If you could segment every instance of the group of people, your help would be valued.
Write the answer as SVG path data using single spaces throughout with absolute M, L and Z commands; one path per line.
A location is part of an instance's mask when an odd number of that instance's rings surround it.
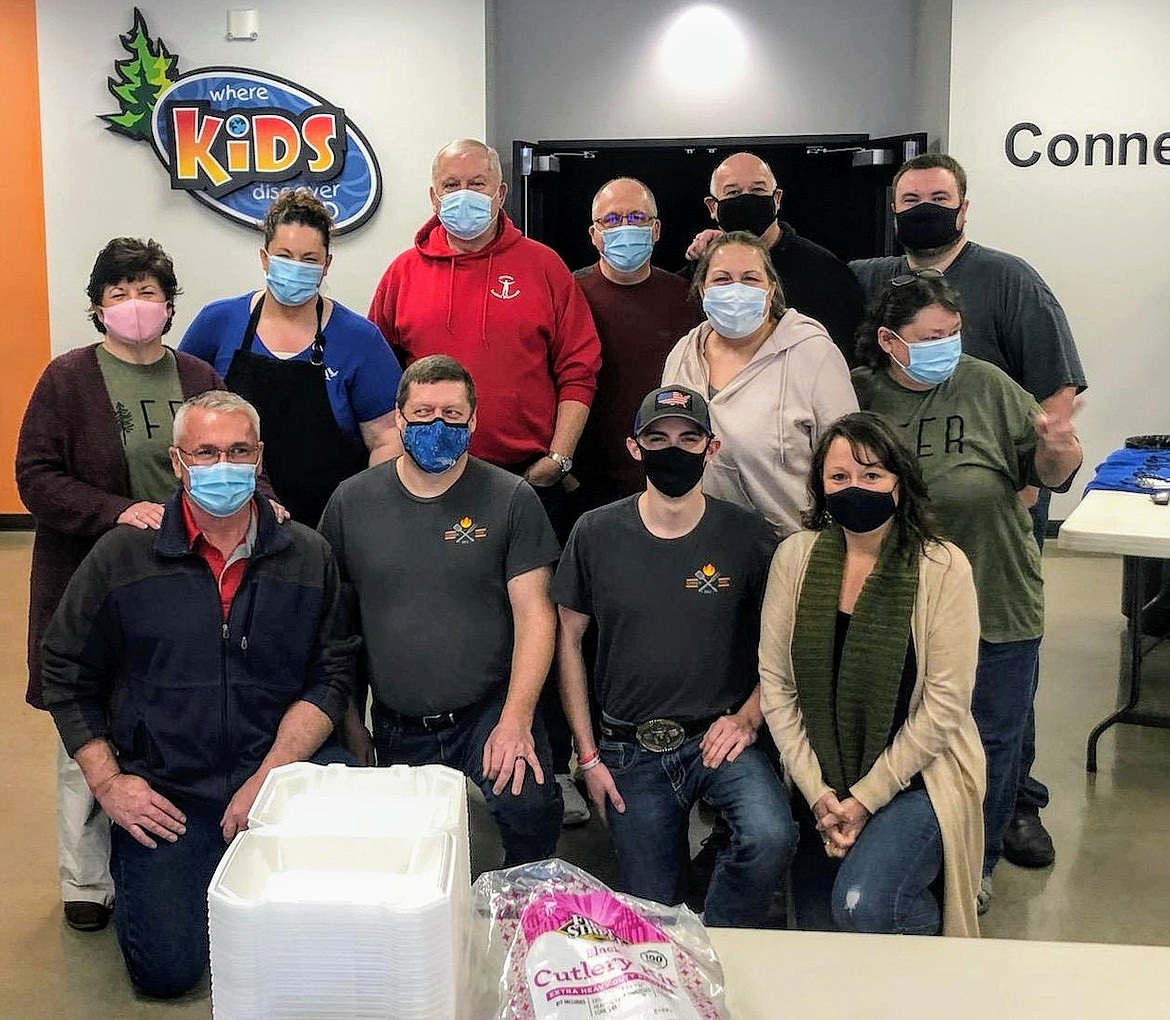
M 1029 774 L 1043 609 L 1040 561 L 1048 492 L 1068 487 L 1080 463 L 1072 398 L 1085 384 L 1067 323 L 1053 295 L 1026 262 L 966 240 L 966 175 L 950 156 L 919 156 L 898 170 L 892 194 L 902 256 L 844 264 L 779 219 L 781 192 L 768 165 L 743 152 L 716 167 L 706 203 L 719 228 L 694 238 L 690 280 L 651 265 L 661 222 L 651 189 L 629 177 L 607 182 L 593 199 L 589 232 L 600 259 L 576 274 L 510 222 L 498 155 L 480 141 L 458 140 L 437 153 L 431 174 L 432 217 L 384 273 L 365 319 L 320 293 L 332 258 L 329 214 L 309 193 L 285 192 L 264 222 L 263 289 L 202 308 L 175 351 L 163 344 L 180 291 L 171 260 L 156 243 L 116 238 L 97 256 L 87 292 L 99 341 L 53 360 L 25 411 L 17 455 L 18 486 L 36 525 L 30 597 L 28 701 L 52 712 L 59 731 L 58 844 L 66 920 L 85 931 L 113 921 L 132 981 L 149 995 L 174 996 L 196 985 L 207 963 L 205 887 L 271 768 L 297 759 L 363 765 L 446 763 L 476 782 L 501 833 L 505 866 L 554 855 L 562 823 L 589 818 L 569 764 L 606 820 L 626 890 L 668 904 L 682 901 L 688 872 L 688 817 L 700 799 L 716 810 L 715 864 L 703 905 L 708 924 L 764 925 L 772 893 L 790 871 L 798 925 L 811 928 L 976 935 L 998 857 L 1045 867 L 1055 852 L 1038 816 L 1048 794 Z

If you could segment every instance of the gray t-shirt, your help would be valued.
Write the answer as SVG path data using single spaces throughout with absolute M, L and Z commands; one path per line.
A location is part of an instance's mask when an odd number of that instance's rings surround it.
M 100 346 L 95 351 L 122 443 L 128 468 L 131 498 L 165 504 L 179 484 L 172 470 L 169 449 L 173 441 L 173 420 L 176 410 L 184 400 L 174 351 L 164 348 L 162 357 L 150 364 L 141 365 L 123 361 Z
M 444 494 L 429 500 L 412 495 L 401 483 L 393 460 L 343 481 L 327 505 L 319 530 L 334 549 L 344 585 L 351 593 L 360 618 L 366 670 L 377 703 L 390 710 L 416 716 L 461 709 L 481 699 L 510 679 L 513 644 L 513 616 L 506 586 L 513 577 L 556 562 L 560 548 L 535 490 L 517 476 L 471 457 L 460 479 Z
M 940 535 L 958 545 L 970 560 L 978 597 L 981 635 L 986 642 L 999 643 L 1032 639 L 1043 634 L 1043 591 L 1039 549 L 1033 537 L 1031 519 L 1017 493 L 1023 486 L 1039 484 L 1034 472 L 1035 435 L 1034 418 L 1041 410 L 1028 394 L 1001 371 L 965 354 L 950 379 L 927 391 L 905 389 L 884 370 L 857 368 L 852 375 L 861 408 L 886 416 L 918 459 Z
M 1040 402 L 1066 386 L 1075 386 L 1079 393 L 1087 384 L 1068 321 L 1057 299 L 1035 269 L 1018 257 L 968 241 L 944 274 L 947 283 L 959 293 L 962 305 L 962 337 L 964 353 L 996 365 Z M 911 271 L 905 256 L 889 256 L 849 262 L 865 292 L 867 302 L 872 302 L 893 277 Z
M 770 562 L 777 543 L 774 529 L 757 513 L 709 496 L 703 516 L 688 535 L 668 540 L 651 535 L 640 517 L 637 494 L 583 515 L 572 531 L 552 586 L 553 601 L 597 620 L 598 634 L 595 680 L 598 700 L 605 713 L 622 723 L 637 724 L 658 716 L 693 721 L 739 707 L 757 684 L 760 609 Z

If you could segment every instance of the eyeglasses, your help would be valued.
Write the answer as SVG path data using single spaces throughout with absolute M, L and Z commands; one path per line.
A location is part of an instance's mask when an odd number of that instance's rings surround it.
M 176 447 L 182 453 L 195 465 L 204 466 L 216 464 L 223 458 L 232 464 L 254 463 L 260 447 L 256 444 L 236 443 L 225 449 L 207 445 L 199 447 L 190 451 Z
M 625 214 L 611 213 L 592 221 L 595 225 L 603 229 L 611 229 L 626 223 L 632 226 L 643 226 L 653 221 L 656 217 L 641 211 L 633 211 Z
M 943 279 L 943 273 L 937 269 L 931 268 L 924 268 L 894 277 L 890 282 L 892 287 L 901 287 L 911 284 L 919 279 Z

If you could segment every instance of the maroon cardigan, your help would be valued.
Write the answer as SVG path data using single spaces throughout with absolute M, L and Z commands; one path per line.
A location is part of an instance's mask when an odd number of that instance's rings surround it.
M 21 424 L 16 456 L 16 478 L 21 499 L 35 521 L 36 528 L 31 565 L 28 640 L 29 678 L 26 699 L 29 704 L 41 709 L 40 650 L 43 633 L 73 573 L 102 534 L 115 525 L 120 514 L 135 501 L 130 495 L 129 471 L 119 431 L 93 344 L 61 355 L 48 364 L 33 393 Z M 175 351 L 182 394 L 184 399 L 210 389 L 224 389 L 223 381 L 204 361 Z

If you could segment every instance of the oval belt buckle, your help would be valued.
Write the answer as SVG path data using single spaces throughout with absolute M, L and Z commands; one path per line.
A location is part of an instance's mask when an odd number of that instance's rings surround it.
M 685 741 L 685 730 L 679 723 L 669 719 L 650 719 L 636 726 L 635 734 L 639 745 L 650 752 L 665 753 L 677 750 Z

